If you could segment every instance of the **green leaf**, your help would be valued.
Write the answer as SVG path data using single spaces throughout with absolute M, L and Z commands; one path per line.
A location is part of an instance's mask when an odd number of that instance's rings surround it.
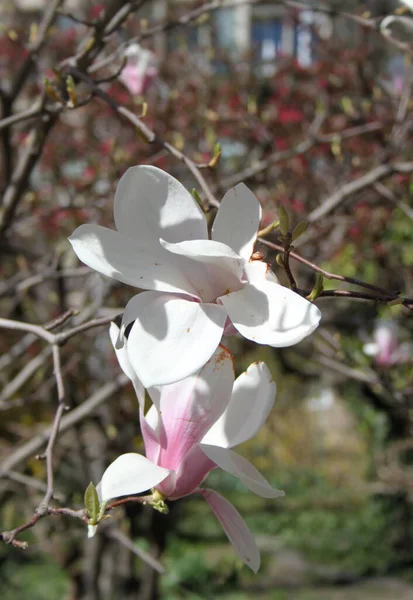
M 308 222 L 304 221 L 300 221 L 295 227 L 292 232 L 292 241 L 294 241 L 303 234 L 306 230 L 308 226 Z
M 202 206 L 202 201 L 198 192 L 194 187 L 191 192 L 192 194 L 192 195 L 197 202 L 198 204 Z
M 280 205 L 279 210 L 279 224 L 280 230 L 283 236 L 287 235 L 289 231 L 289 217 L 287 212 L 283 205 Z

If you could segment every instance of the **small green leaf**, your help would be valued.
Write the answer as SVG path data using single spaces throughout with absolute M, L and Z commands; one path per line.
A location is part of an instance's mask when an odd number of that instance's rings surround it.
M 221 147 L 219 142 L 217 142 L 214 147 L 214 155 L 210 162 L 208 164 L 209 167 L 212 168 L 216 166 L 221 157 Z
M 294 241 L 303 234 L 306 230 L 308 226 L 308 222 L 304 221 L 300 221 L 294 228 L 292 232 L 292 241 Z
M 322 293 L 324 289 L 323 282 L 323 276 L 321 273 L 317 273 L 315 285 L 311 293 L 307 296 L 307 300 L 312 301 L 313 301 Z
M 194 198 L 197 202 L 198 204 L 202 206 L 202 201 L 198 192 L 194 187 L 191 192 Z
M 87 488 L 84 495 L 84 501 L 87 512 L 90 519 L 91 525 L 96 524 L 99 513 L 99 504 L 100 506 L 98 495 L 95 487 L 92 481 Z
M 258 232 L 257 236 L 260 237 L 265 237 L 271 233 L 272 231 L 278 227 L 279 227 L 279 220 L 275 221 L 263 229 Z
M 289 231 L 289 217 L 287 212 L 283 205 L 280 205 L 279 210 L 279 225 L 282 235 L 287 235 Z

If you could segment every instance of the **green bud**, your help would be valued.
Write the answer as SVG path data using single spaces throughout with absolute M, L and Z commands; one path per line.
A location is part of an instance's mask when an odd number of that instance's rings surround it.
M 73 77 L 69 75 L 66 80 L 66 88 L 69 98 L 70 102 L 73 107 L 76 107 L 78 103 L 76 88 L 75 83 Z
M 213 157 L 209 163 L 208 162 L 208 166 L 212 168 L 216 166 L 221 157 L 222 152 L 221 151 L 221 147 L 219 142 L 217 142 L 214 147 L 214 153 Z
M 97 523 L 99 514 L 100 505 L 98 495 L 95 487 L 92 481 L 87 488 L 84 495 L 84 501 L 87 512 L 90 519 L 90 523 L 93 525 Z
M 399 297 L 395 299 L 388 302 L 388 306 L 393 307 L 391 306 L 401 305 L 403 302 L 403 298 Z
M 278 265 L 284 268 L 284 263 L 283 254 L 279 253 L 276 257 L 276 261 Z
M 194 187 L 191 192 L 194 198 L 197 202 L 198 204 L 202 206 L 202 201 L 198 192 Z
M 275 229 L 279 226 L 279 220 L 275 221 L 265 228 L 259 231 L 257 235 L 259 237 L 265 237 L 268 235 Z
M 342 97 L 340 102 L 343 110 L 346 115 L 350 116 L 354 115 L 355 112 L 353 104 L 351 98 L 347 96 L 343 96 L 345 97 Z

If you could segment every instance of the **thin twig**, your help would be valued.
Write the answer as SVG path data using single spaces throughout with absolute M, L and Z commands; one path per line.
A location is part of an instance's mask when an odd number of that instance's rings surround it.
M 146 563 L 159 573 L 162 574 L 166 571 L 165 570 L 161 563 L 155 558 L 135 544 L 123 533 L 118 529 L 111 528 L 107 533 L 110 538 L 115 539 Z
M 413 162 L 396 162 L 377 166 L 362 176 L 344 185 L 329 197 L 322 201 L 322 204 L 308 214 L 307 219 L 310 223 L 318 221 L 326 216 L 335 209 L 348 197 L 362 190 L 371 186 L 385 178 L 397 173 L 413 173 Z
M 101 404 L 107 400 L 117 391 L 131 381 L 126 375 L 122 374 L 112 381 L 105 384 L 80 405 L 71 411 L 61 419 L 59 431 L 63 433 L 94 412 Z M 36 454 L 44 445 L 49 439 L 53 426 L 49 426 L 33 438 L 29 440 L 15 450 L 0 466 L 0 473 L 14 469 L 17 465 Z

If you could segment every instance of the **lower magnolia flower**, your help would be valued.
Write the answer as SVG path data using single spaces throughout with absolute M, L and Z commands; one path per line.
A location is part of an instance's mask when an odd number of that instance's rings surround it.
M 118 232 L 93 224 L 82 225 L 72 234 L 70 241 L 79 259 L 100 273 L 145 290 L 132 298 L 125 309 L 118 346 L 123 345 L 125 328 L 133 322 L 128 341 L 132 366 L 145 387 L 173 383 L 197 371 L 213 354 L 223 335 L 238 333 L 255 342 L 276 347 L 290 346 L 299 342 L 317 328 L 321 315 L 319 309 L 300 295 L 279 284 L 267 265 L 254 254 L 254 246 L 261 217 L 261 208 L 257 199 L 244 184 L 239 184 L 225 194 L 215 219 L 210 240 L 204 214 L 192 196 L 175 178 L 155 167 L 146 165 L 130 168 L 120 180 L 115 196 L 114 217 Z
M 140 493 L 152 489 L 157 500 L 175 500 L 191 494 L 198 494 L 203 496 L 220 522 L 226 534 L 240 557 L 255 573 L 260 566 L 260 555 L 254 539 L 239 513 L 227 500 L 214 490 L 200 487 L 204 479 L 212 469 L 219 467 L 238 478 L 253 492 L 265 498 L 274 498 L 285 495 L 282 491 L 274 489 L 250 462 L 230 449 L 254 437 L 266 420 L 274 402 L 276 387 L 264 362 L 254 363 L 234 381 L 234 370 L 232 357 L 228 350 L 220 346 L 209 361 L 195 374 L 177 383 L 148 390 L 154 403 L 144 417 L 142 389 L 130 365 L 125 346 L 117 352 L 119 361 L 126 374 L 132 378 L 139 399 L 141 429 L 144 440 L 146 457 L 135 453 L 122 454 L 106 470 L 98 487 L 102 502 L 116 497 Z M 113 323 L 111 329 L 112 342 L 117 338 L 117 328 Z

